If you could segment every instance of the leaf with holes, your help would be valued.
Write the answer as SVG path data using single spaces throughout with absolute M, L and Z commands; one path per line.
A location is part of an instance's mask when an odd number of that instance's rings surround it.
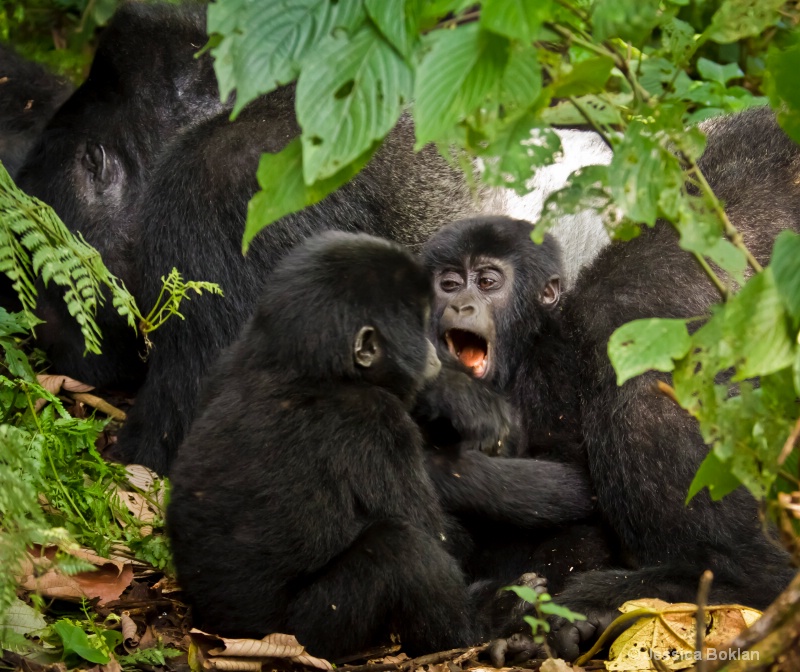
M 328 39 L 307 62 L 298 81 L 297 98 L 298 120 L 303 130 L 303 177 L 307 185 L 332 176 L 360 157 L 392 129 L 412 92 L 412 77 L 410 69 L 394 49 L 371 27 L 363 27 L 351 40 L 341 36 Z
M 338 31 L 352 32 L 363 23 L 365 16 L 362 0 L 341 0 L 335 3 L 328 0 L 275 0 L 265 3 L 251 2 L 247 0 L 219 0 L 208 6 L 208 33 L 222 37 L 212 49 L 215 60 L 214 66 L 219 83 L 221 99 L 226 100 L 235 88 L 237 93 L 234 116 L 251 100 L 295 79 L 299 75 L 301 62 L 317 45 L 321 39 Z
M 616 330 L 609 339 L 608 348 L 609 357 L 617 375 L 617 384 L 621 385 L 630 379 L 650 370 L 669 372 L 673 370 L 675 365 L 674 360 L 679 359 L 686 355 L 690 348 L 691 342 L 684 320 L 654 318 L 631 321 Z

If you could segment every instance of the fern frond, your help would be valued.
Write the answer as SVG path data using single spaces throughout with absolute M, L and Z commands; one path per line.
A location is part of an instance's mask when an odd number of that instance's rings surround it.
M 39 275 L 46 286 L 51 282 L 64 289 L 64 300 L 70 313 L 79 324 L 88 352 L 100 353 L 100 331 L 95 320 L 98 307 L 104 303 L 103 288 L 109 289 L 114 308 L 135 330 L 140 314 L 134 299 L 119 279 L 108 271 L 97 251 L 78 234 L 71 233 L 51 208 L 37 199 L 26 194 L 17 187 L 4 167 L 0 162 L 0 271 L 9 278 L 26 312 L 31 312 L 36 304 L 37 293 L 35 279 Z

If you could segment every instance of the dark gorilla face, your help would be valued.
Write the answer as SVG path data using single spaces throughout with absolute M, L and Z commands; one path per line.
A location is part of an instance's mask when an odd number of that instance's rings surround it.
M 496 347 L 496 312 L 504 310 L 508 305 L 512 296 L 514 278 L 513 267 L 499 259 L 480 257 L 474 260 L 467 259 L 462 267 L 447 268 L 437 272 L 434 277 L 435 305 L 434 313 L 438 316 L 438 330 L 437 337 L 444 346 L 479 378 L 491 379 L 493 355 Z
M 490 381 L 497 387 L 504 388 L 521 359 L 530 348 L 530 339 L 540 332 L 546 314 L 557 305 L 560 295 L 560 263 L 558 247 L 549 237 L 540 245 L 534 244 L 531 238 L 532 224 L 503 217 L 482 217 L 456 222 L 442 229 L 426 244 L 423 254 L 426 265 L 433 277 L 435 297 L 432 324 L 432 335 L 439 347 L 450 352 L 477 377 Z

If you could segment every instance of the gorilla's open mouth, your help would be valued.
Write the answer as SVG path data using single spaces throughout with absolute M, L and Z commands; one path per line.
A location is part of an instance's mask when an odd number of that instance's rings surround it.
M 473 376 L 480 378 L 486 375 L 489 367 L 489 346 L 487 340 L 473 332 L 457 329 L 452 329 L 445 332 L 444 338 L 449 350 L 466 366 L 471 369 Z

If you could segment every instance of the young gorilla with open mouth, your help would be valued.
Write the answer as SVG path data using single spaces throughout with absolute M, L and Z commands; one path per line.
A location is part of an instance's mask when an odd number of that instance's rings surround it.
M 409 412 L 422 389 L 439 374 L 440 363 L 426 333 L 433 294 L 428 274 L 409 252 L 395 244 L 369 236 L 330 232 L 310 240 L 284 257 L 270 277 L 270 286 L 240 338 L 221 358 L 207 383 L 195 423 L 179 452 L 173 471 L 168 523 L 178 578 L 191 603 L 196 626 L 226 636 L 262 637 L 271 632 L 293 633 L 312 654 L 332 659 L 360 652 L 399 633 L 405 652 L 416 654 L 475 644 L 507 630 L 507 623 L 520 617 L 521 603 L 508 592 L 498 597 L 470 589 L 457 559 L 449 552 L 453 523 L 443 512 L 425 466 L 423 434 Z M 541 587 L 536 576 L 519 579 L 534 589 Z

